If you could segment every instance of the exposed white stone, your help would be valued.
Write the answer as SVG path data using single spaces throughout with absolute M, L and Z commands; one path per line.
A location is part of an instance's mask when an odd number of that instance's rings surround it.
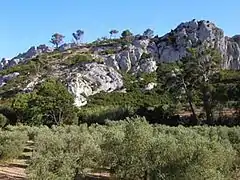
M 39 76 L 35 76 L 37 77 L 32 77 L 34 78 L 30 80 L 30 81 L 27 85 L 23 90 L 23 92 L 29 92 L 33 91 L 33 90 L 37 84 L 39 84 L 45 81 L 45 79 L 39 79 L 42 77 Z
M 108 66 L 115 68 L 116 70 L 120 70 L 120 68 L 118 62 L 116 60 L 116 55 L 109 55 L 111 56 L 107 56 L 104 61 L 104 63 Z
M 11 59 L 7 59 L 9 60 L 3 58 L 0 62 L 0 70 L 2 70 L 16 65 L 20 63 L 21 62 L 25 62 L 29 59 L 33 58 L 43 53 L 51 52 L 55 49 L 49 47 L 44 44 L 42 44 L 37 47 L 33 46 L 26 51 L 27 52 L 21 53 L 15 57 Z
M 157 66 L 156 61 L 153 60 L 153 58 L 148 58 L 150 59 L 144 59 L 142 60 L 140 66 L 140 70 L 138 71 L 142 72 L 151 73 L 156 71 L 157 70 Z
M 106 66 L 106 65 L 94 63 L 88 63 L 90 64 L 86 64 L 82 67 L 79 67 L 75 69 L 73 69 L 68 78 L 68 89 L 75 97 L 75 105 L 79 107 L 84 106 L 87 102 L 87 97 L 91 95 L 93 95 L 102 91 L 105 92 L 110 92 L 121 89 L 123 86 L 123 82 L 122 77 L 114 68 Z
M 15 73 L 7 74 L 9 75 L 0 76 L 0 87 L 4 86 L 8 81 L 13 79 L 20 75 L 18 72 L 13 72 Z
M 148 83 L 144 88 L 145 91 L 149 91 L 153 89 L 155 89 L 153 88 L 157 86 L 157 83 L 151 82 L 152 83 Z
M 2 70 L 6 68 L 14 66 L 18 64 L 20 60 L 18 59 L 10 59 L 12 60 L 3 58 L 1 62 L 0 60 L 0 70 Z

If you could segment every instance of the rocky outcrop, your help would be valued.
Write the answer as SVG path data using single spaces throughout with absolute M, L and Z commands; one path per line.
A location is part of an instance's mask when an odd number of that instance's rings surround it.
M 150 73 L 156 71 L 157 67 L 156 58 L 155 60 L 153 56 L 148 56 L 150 47 L 149 39 L 145 40 L 138 40 L 133 42 L 133 45 L 131 45 L 124 50 L 116 54 L 113 54 L 108 56 L 104 56 L 104 63 L 108 66 L 110 66 L 116 69 L 121 71 L 134 73 L 134 74 L 142 72 Z
M 123 71 L 128 72 L 153 72 L 156 68 L 155 64 L 162 62 L 174 62 L 182 58 L 187 55 L 187 48 L 196 48 L 209 47 L 218 49 L 223 58 L 222 68 L 229 69 L 240 69 L 240 35 L 236 35 L 231 38 L 224 36 L 223 30 L 217 27 L 214 23 L 205 20 L 199 21 L 193 20 L 188 22 L 182 23 L 175 29 L 165 35 L 161 37 L 156 37 L 151 39 L 141 38 L 136 38 L 132 45 L 128 47 L 128 49 L 116 54 L 105 57 L 105 63 L 110 66 Z M 144 62 L 142 56 L 144 54 L 151 54 L 151 61 L 147 61 L 150 65 L 142 65 L 141 62 Z M 152 66 L 152 69 L 147 67 Z
M 115 90 L 121 89 L 123 86 L 123 82 L 122 77 L 114 68 L 101 64 L 93 63 L 90 63 L 86 64 L 81 67 L 75 67 L 75 68 L 71 70 L 71 72 L 68 77 L 68 84 L 67 82 L 68 89 L 75 97 L 75 105 L 79 107 L 84 105 L 87 104 L 87 97 L 91 95 L 93 95 L 102 91 L 105 92 L 111 92 Z
M 3 58 L 1 62 L 0 60 L 0 70 L 5 69 L 9 67 L 11 67 L 18 64 L 18 63 L 27 61 L 27 60 L 37 56 L 38 55 L 42 54 L 43 53 L 52 52 L 53 50 L 54 49 L 47 46 L 44 44 L 42 44 L 37 47 L 33 46 L 26 51 L 25 53 L 21 53 L 15 57 L 11 59 L 7 60 Z
M 48 52 L 52 52 L 54 49 L 44 44 L 40 45 L 37 47 L 37 54 L 47 53 Z
M 173 62 L 178 60 L 187 55 L 187 49 L 190 48 L 199 47 L 203 45 L 209 47 L 213 47 L 219 49 L 223 56 L 225 54 L 226 50 L 226 44 L 224 34 L 222 30 L 218 28 L 212 23 L 208 21 L 199 21 L 191 20 L 193 21 L 182 23 L 178 26 L 178 27 L 157 40 L 157 46 L 159 50 L 159 61 L 162 62 Z
M 18 72 L 13 72 L 15 73 L 7 74 L 9 75 L 0 76 L 0 87 L 4 86 L 8 81 L 13 79 L 20 75 Z
M 2 70 L 8 67 L 11 67 L 16 65 L 21 61 L 18 59 L 10 59 L 12 60 L 3 58 L 0 62 L 0 70 Z
M 61 52 L 63 52 L 69 49 L 73 48 L 77 46 L 77 44 L 73 43 L 65 43 L 63 44 L 57 49 Z
M 93 54 L 101 55 L 101 57 L 104 61 L 106 65 L 113 67 L 118 70 L 135 73 L 142 72 L 153 72 L 157 68 L 156 64 L 160 62 L 173 62 L 178 60 L 187 55 L 187 48 L 199 47 L 203 44 L 208 47 L 213 47 L 218 49 L 224 59 L 223 68 L 230 69 L 240 69 L 240 35 L 233 36 L 232 38 L 226 37 L 225 38 L 223 30 L 219 28 L 213 23 L 204 20 L 200 21 L 193 20 L 191 21 L 182 23 L 173 30 L 162 37 L 155 37 L 151 39 L 139 35 L 135 37 L 135 39 L 130 46 L 124 48 L 119 44 L 114 45 L 114 47 L 105 45 L 93 47 Z M 10 61 L 4 67 L 3 63 L 0 63 L 0 70 L 7 66 L 11 66 L 17 64 L 20 59 L 20 61 L 34 57 L 39 54 L 53 51 L 53 49 L 45 45 L 41 45 L 36 48 L 32 47 L 26 52 L 17 56 L 12 60 L 18 59 L 18 61 Z M 59 47 L 60 52 L 77 46 L 73 43 L 66 43 Z M 105 55 L 101 53 L 113 49 L 114 54 Z M 141 56 L 144 54 L 150 54 L 151 56 L 145 59 Z M 152 68 L 144 68 L 150 66 Z
M 148 83 L 144 88 L 144 91 L 151 91 L 149 90 L 155 89 L 153 88 L 157 86 L 157 83 L 151 82 L 152 83 Z
M 39 45 L 38 47 L 33 46 L 28 49 L 25 53 L 20 54 L 17 56 L 12 59 L 23 59 L 23 60 L 32 58 L 43 53 L 52 52 L 53 50 L 54 49 L 47 46 L 45 44 L 41 44 L 43 45 Z
M 222 68 L 229 69 L 240 69 L 240 36 L 238 35 L 231 38 L 224 36 L 224 33 L 222 29 L 218 28 L 215 24 L 208 21 L 197 21 L 193 20 L 189 22 L 182 23 L 175 29 L 170 32 L 164 36 L 157 39 L 156 44 L 159 50 L 158 51 L 159 57 L 158 62 L 173 62 L 178 60 L 187 55 L 187 48 L 203 47 L 204 46 L 218 49 L 223 58 Z

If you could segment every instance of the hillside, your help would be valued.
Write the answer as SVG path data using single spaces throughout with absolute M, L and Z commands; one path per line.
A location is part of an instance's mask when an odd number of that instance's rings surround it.
M 160 62 L 173 62 L 178 60 L 187 55 L 187 48 L 196 47 L 203 44 L 208 47 L 213 47 L 219 49 L 224 61 L 221 68 L 228 69 L 239 69 L 240 47 L 240 42 L 237 35 L 231 38 L 225 37 L 223 31 L 212 23 L 208 21 L 198 21 L 192 20 L 192 21 L 180 24 L 178 27 L 162 37 L 142 36 L 138 35 L 133 37 L 130 42 L 126 42 L 122 39 L 109 39 L 87 44 L 77 46 L 73 44 L 64 44 L 54 51 L 45 45 L 40 45 L 38 48 L 32 47 L 25 53 L 20 54 L 16 57 L 10 60 L 2 60 L 0 67 L 1 71 L 0 82 L 0 90 L 2 99 L 7 96 L 19 92 L 27 92 L 32 91 L 35 85 L 43 81 L 47 77 L 54 77 L 58 78 L 66 84 L 69 90 L 75 97 L 76 106 L 81 106 L 86 104 L 86 97 L 97 93 L 101 91 L 106 92 L 110 92 L 123 89 L 123 82 L 121 72 L 133 74 L 150 73 L 155 72 Z M 149 86 L 153 86 L 151 83 Z
M 55 49 L 42 45 L 36 47 L 31 47 L 27 52 L 22 53 L 10 60 L 5 59 L 1 62 L 0 69 L 0 98 L 2 105 L 10 106 L 15 95 L 29 93 L 37 90 L 42 83 L 49 79 L 55 79 L 63 84 L 74 98 L 74 103 L 78 108 L 83 106 L 87 108 L 81 108 L 85 116 L 89 110 L 100 114 L 110 109 L 114 111 L 120 107 L 124 109 L 123 111 L 135 112 L 140 106 L 169 107 L 179 105 L 176 101 L 176 95 L 171 94 L 171 91 L 163 88 L 163 81 L 169 77 L 165 76 L 170 73 L 165 70 L 175 67 L 174 63 L 190 55 L 189 49 L 196 49 L 200 52 L 206 49 L 215 49 L 221 57 L 221 61 L 220 65 L 222 70 L 221 78 L 214 83 L 217 88 L 228 87 L 223 91 L 234 96 L 228 101 L 236 101 L 237 88 L 239 63 L 240 53 L 240 42 L 237 35 L 231 38 L 224 36 L 224 32 L 212 23 L 204 20 L 200 21 L 193 20 L 181 24 L 162 37 L 154 36 L 152 30 L 146 30 L 143 35 L 134 35 L 128 30 L 122 33 L 122 37 L 117 39 L 107 39 L 97 40 L 91 43 L 86 44 L 72 43 L 65 43 Z M 195 91 L 195 105 L 201 106 L 199 90 Z M 186 111 L 187 102 L 181 103 L 183 107 L 178 110 L 182 111 Z M 200 114 L 203 108 L 197 107 Z M 228 82 L 222 82 L 226 78 Z M 235 86 L 235 90 L 231 87 Z

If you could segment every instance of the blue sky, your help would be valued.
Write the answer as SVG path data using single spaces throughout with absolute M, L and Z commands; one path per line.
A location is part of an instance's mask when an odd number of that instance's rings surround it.
M 147 1 L 139 0 L 52 0 L 1 0 L 0 5 L 0 57 L 12 57 L 27 50 L 31 46 L 46 43 L 47 45 L 51 36 L 54 32 L 59 32 L 66 36 L 66 41 L 72 41 L 71 33 L 78 29 L 85 30 L 84 41 L 91 41 L 104 36 L 108 36 L 109 30 L 113 28 L 121 31 L 125 29 L 129 29 L 136 34 L 141 33 L 148 28 L 152 28 L 156 34 L 162 35 L 175 28 L 180 22 L 192 20 L 194 18 L 198 20 L 203 19 L 212 21 L 224 30 L 226 35 L 231 36 L 240 33 L 240 13 L 239 9 L 240 5 L 240 0 L 203 0 L 199 1 L 185 0 L 149 0 Z

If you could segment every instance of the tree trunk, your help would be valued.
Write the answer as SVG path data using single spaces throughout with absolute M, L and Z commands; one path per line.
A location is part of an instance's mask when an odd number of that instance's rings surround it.
M 191 101 L 191 97 L 188 97 L 188 102 L 192 113 L 193 121 L 194 126 L 195 125 L 199 125 L 200 123 L 198 119 L 194 109 L 193 106 L 192 102 Z
M 186 84 L 185 83 L 183 78 L 182 80 L 183 84 L 185 92 L 186 92 L 188 103 L 190 107 L 192 113 L 193 121 L 193 125 L 199 125 L 200 123 L 195 112 L 192 102 L 192 97 L 190 93 L 187 88 Z
M 147 170 L 146 169 L 144 176 L 144 180 L 149 180 L 150 178 L 149 179 L 149 174 Z
M 213 122 L 213 116 L 211 104 L 210 99 L 210 92 L 209 92 L 207 87 L 205 85 L 203 88 L 203 103 L 205 114 L 206 112 L 207 123 L 211 125 Z

